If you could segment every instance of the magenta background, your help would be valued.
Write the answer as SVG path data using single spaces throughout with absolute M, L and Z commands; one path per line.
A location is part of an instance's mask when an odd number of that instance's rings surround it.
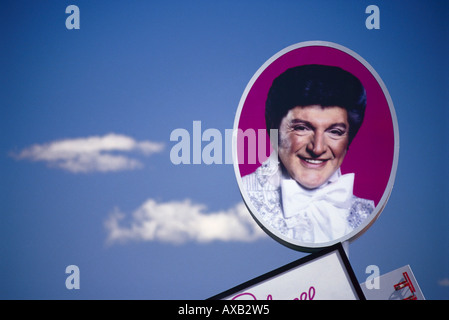
M 359 197 L 375 201 L 376 207 L 383 195 L 388 183 L 393 163 L 394 151 L 394 131 L 392 118 L 389 106 L 381 87 L 368 69 L 359 61 L 347 53 L 332 47 L 318 46 L 308 46 L 292 50 L 273 61 L 258 77 L 249 91 L 241 111 L 238 127 L 244 130 L 249 128 L 258 129 L 266 129 L 265 122 L 265 102 L 269 88 L 276 77 L 289 68 L 306 64 L 317 64 L 337 66 L 352 73 L 361 81 L 367 92 L 367 105 L 363 124 L 355 138 L 351 144 L 341 168 L 343 174 L 354 172 L 355 176 L 354 194 Z M 251 173 L 260 166 L 260 162 L 256 164 L 238 164 L 241 176 Z M 246 163 L 248 146 L 244 146 Z M 259 159 L 263 162 L 266 159 Z

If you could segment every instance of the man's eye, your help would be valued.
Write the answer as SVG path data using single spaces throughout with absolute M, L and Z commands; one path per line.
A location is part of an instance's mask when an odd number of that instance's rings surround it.
M 303 131 L 308 130 L 308 127 L 303 125 L 296 125 L 292 128 L 296 131 Z
M 345 134 L 345 131 L 338 129 L 334 129 L 330 130 L 330 133 L 334 135 L 341 136 Z

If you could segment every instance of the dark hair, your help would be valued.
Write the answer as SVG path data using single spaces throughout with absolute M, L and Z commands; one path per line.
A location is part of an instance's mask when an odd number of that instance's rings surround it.
M 280 122 L 290 109 L 299 106 L 319 105 L 323 107 L 332 106 L 338 106 L 347 109 L 349 128 L 349 144 L 353 140 L 363 121 L 366 105 L 366 92 L 360 81 L 352 74 L 338 67 L 321 65 L 304 65 L 288 69 L 274 80 L 268 94 L 265 112 L 266 124 L 268 133 L 272 129 L 279 129 Z

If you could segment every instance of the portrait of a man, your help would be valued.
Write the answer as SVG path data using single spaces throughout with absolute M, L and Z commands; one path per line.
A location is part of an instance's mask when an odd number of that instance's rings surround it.
M 266 224 L 288 238 L 305 243 L 325 243 L 345 236 L 365 221 L 375 209 L 374 201 L 357 197 L 353 193 L 355 173 L 342 174 L 340 169 L 351 143 L 363 122 L 367 98 L 365 89 L 360 81 L 355 76 L 339 67 L 315 64 L 310 64 L 290 68 L 275 78 L 269 90 L 265 105 L 265 117 L 267 132 L 277 132 L 277 137 L 270 137 L 277 144 L 270 156 L 256 171 L 242 177 L 242 185 L 249 200 L 259 216 Z

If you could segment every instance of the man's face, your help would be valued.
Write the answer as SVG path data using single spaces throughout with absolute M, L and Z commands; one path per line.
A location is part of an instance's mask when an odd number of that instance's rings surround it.
M 302 107 L 298 106 L 290 110 L 280 123 L 279 134 L 279 146 L 278 153 L 281 161 L 291 177 L 304 187 L 311 189 L 317 188 L 327 181 L 332 175 L 341 165 L 346 154 L 349 143 L 349 124 L 347 118 L 347 111 L 343 108 L 337 106 L 325 107 L 316 105 Z

